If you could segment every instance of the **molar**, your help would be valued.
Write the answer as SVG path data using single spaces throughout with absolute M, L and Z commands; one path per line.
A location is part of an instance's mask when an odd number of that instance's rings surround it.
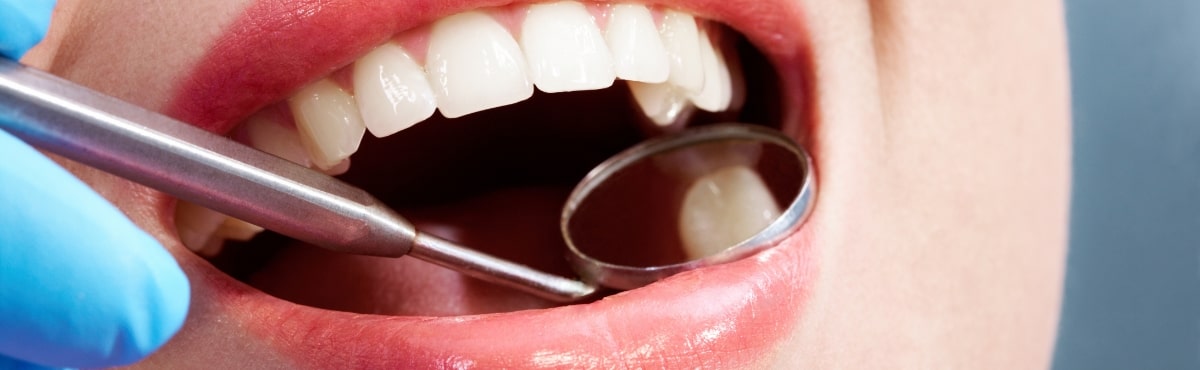
M 606 40 L 613 57 L 613 65 L 617 77 L 626 80 L 648 83 L 661 83 L 666 81 L 670 72 L 670 61 L 651 14 L 645 6 L 634 4 L 619 4 L 612 7 L 605 35 Z
M 522 26 L 521 45 L 529 65 L 531 78 L 538 89 L 549 93 L 601 89 L 611 86 L 615 78 L 610 52 L 601 34 L 584 5 L 573 0 L 531 5 Z
M 533 87 L 526 76 L 526 63 L 522 51 L 507 30 L 492 18 L 478 11 L 472 11 L 451 16 L 438 21 L 433 25 L 429 41 L 426 70 L 437 100 L 438 108 L 445 117 L 452 118 L 525 100 L 533 94 Z
M 435 98 L 424 71 L 409 55 L 407 51 L 392 43 L 385 43 L 356 62 L 353 67 L 353 76 L 355 97 L 366 127 L 375 137 L 385 137 L 407 128 L 431 116 L 437 105 Z

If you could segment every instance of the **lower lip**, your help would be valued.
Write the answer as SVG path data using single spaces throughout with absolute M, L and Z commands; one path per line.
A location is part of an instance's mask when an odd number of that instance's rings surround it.
M 438 368 L 655 367 L 703 367 L 740 368 L 752 366 L 770 358 L 776 346 L 791 334 L 810 297 L 818 266 L 810 240 L 812 227 L 806 227 L 775 248 L 737 262 L 684 273 L 642 288 L 614 295 L 590 304 L 497 314 L 449 317 L 417 317 L 366 315 L 331 311 L 294 304 L 271 296 L 240 283 L 192 254 L 176 253 L 193 282 L 194 302 L 188 324 L 179 337 L 194 336 L 186 343 L 210 343 L 212 339 L 193 338 L 208 332 L 204 326 L 224 327 L 268 346 L 270 351 L 298 365 L 315 367 Z M 270 97 L 252 96 L 234 102 L 235 106 L 212 107 L 214 103 L 231 95 L 218 90 L 240 91 L 237 82 L 224 82 L 215 87 L 205 81 L 220 81 L 238 64 L 214 58 L 201 64 L 168 113 L 216 132 L 232 128 L 227 118 L 265 103 Z M 802 81 L 811 81 L 800 36 L 791 47 L 778 47 L 773 59 L 780 74 L 785 107 L 811 107 Z M 783 114 L 784 129 L 799 137 L 813 113 L 791 108 Z M 232 41 L 228 45 L 242 45 L 232 53 L 217 46 L 218 53 L 254 57 L 255 44 Z M 170 200 L 163 197 L 159 221 L 170 231 Z M 266 92 L 291 89 L 302 81 L 278 80 Z M 170 250 L 185 251 L 175 235 L 171 235 Z M 709 13 L 734 14 L 742 10 L 709 9 Z M 758 39 L 778 36 L 762 29 Z M 254 9 L 241 22 L 254 22 Z M 741 28 L 733 18 L 726 21 L 737 28 Z
M 611 296 L 594 303 L 507 313 L 449 317 L 423 317 L 367 315 L 331 311 L 298 305 L 268 295 L 236 281 L 193 255 L 181 258 L 181 263 L 191 276 L 197 297 L 185 334 L 199 325 L 228 325 L 269 346 L 271 352 L 297 364 L 319 368 L 423 368 L 428 366 L 498 368 L 595 367 L 697 367 L 742 368 L 757 365 L 771 357 L 777 345 L 791 333 L 809 298 L 816 265 L 807 228 L 775 248 L 741 261 L 684 273 L 649 286 Z M 211 322 L 197 312 L 223 311 L 231 322 Z

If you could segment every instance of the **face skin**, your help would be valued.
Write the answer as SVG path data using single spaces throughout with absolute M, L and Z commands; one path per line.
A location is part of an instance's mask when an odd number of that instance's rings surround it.
M 1031 368 L 1049 365 L 1057 318 L 1065 255 L 1069 161 L 1069 112 L 1062 4 L 1035 0 L 976 2 L 933 0 L 845 1 L 799 0 L 777 5 L 797 15 L 784 26 L 802 41 L 794 76 L 804 76 L 805 113 L 786 125 L 811 150 L 819 173 L 818 205 L 796 242 L 787 245 L 806 261 L 801 281 L 768 286 L 794 296 L 797 309 L 764 306 L 791 317 L 775 326 L 757 328 L 779 334 L 750 344 L 749 355 L 736 358 L 739 366 L 789 368 Z M 49 38 L 22 61 L 153 110 L 181 116 L 173 100 L 214 46 L 253 4 L 252 0 L 140 0 L 112 1 L 60 0 Z M 237 367 L 319 365 L 288 348 L 297 334 L 267 333 L 253 324 L 310 313 L 212 273 L 212 268 L 179 244 L 167 218 L 170 199 L 85 167 L 63 163 L 122 209 L 174 253 L 192 280 L 194 294 L 190 317 L 184 329 L 164 349 L 140 365 L 151 367 L 229 364 Z M 671 348 L 657 348 L 665 365 L 709 364 L 722 355 L 689 353 L 671 360 Z M 759 0 L 677 1 L 681 9 L 713 9 L 711 3 L 754 4 Z M 452 342 L 427 332 L 419 340 Z M 245 305 L 244 301 L 264 299 L 271 304 Z M 451 1 L 444 6 L 459 9 L 465 2 Z

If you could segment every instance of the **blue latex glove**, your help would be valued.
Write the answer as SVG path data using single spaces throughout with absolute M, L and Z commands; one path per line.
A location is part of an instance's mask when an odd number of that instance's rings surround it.
M 104 367 L 134 363 L 159 347 L 181 328 L 190 300 L 190 286 L 177 263 L 159 244 L 85 184 L 28 145 L 0 130 L 0 368 L 34 368 L 42 366 L 81 367 Z M 45 34 L 54 0 L 0 0 L 0 54 L 16 59 Z M 0 120 L 8 116 L 0 106 Z

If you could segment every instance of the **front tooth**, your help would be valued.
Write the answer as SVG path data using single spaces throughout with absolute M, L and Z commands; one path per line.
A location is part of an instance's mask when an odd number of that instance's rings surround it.
M 627 80 L 650 83 L 660 83 L 666 81 L 670 72 L 670 62 L 665 48 L 654 23 L 651 13 L 645 6 L 634 4 L 621 4 L 613 6 L 605 36 L 613 58 L 614 69 L 617 77 Z
M 353 97 L 346 92 L 329 79 L 323 79 L 304 88 L 289 100 L 290 105 L 302 142 L 308 150 L 313 163 L 322 169 L 331 168 L 357 151 L 362 138 L 366 130 Z
M 668 81 L 690 93 L 700 91 L 704 84 L 704 73 L 701 60 L 699 31 L 696 22 L 692 16 L 678 11 L 666 9 L 660 30 L 660 34 L 670 62 L 670 71 Z
M 436 108 L 436 100 L 423 69 L 409 55 L 404 49 L 391 43 L 385 43 L 356 62 L 353 71 L 355 98 L 367 129 L 376 137 L 385 137 L 407 128 L 431 116 Z
M 644 115 L 656 124 L 663 127 L 673 126 L 678 122 L 685 119 L 692 109 L 692 105 L 685 92 L 678 87 L 668 83 L 651 84 L 631 81 L 627 83 L 634 99 Z
M 723 168 L 699 178 L 688 189 L 680 209 L 679 232 L 686 253 L 691 259 L 712 255 L 748 239 L 767 227 L 781 214 L 781 210 L 773 198 L 769 189 L 757 172 L 745 165 L 736 165 Z
M 572 91 L 601 89 L 611 86 L 615 78 L 610 52 L 601 34 L 584 5 L 573 1 L 561 1 L 550 3 L 535 4 L 530 6 L 521 31 L 521 45 L 530 68 L 530 77 L 539 90 L 550 93 Z
M 434 24 L 430 35 L 426 68 L 441 113 L 448 118 L 452 118 L 525 100 L 532 95 L 533 88 L 526 76 L 526 63 L 519 47 L 516 42 L 503 26 L 490 17 L 480 12 L 465 12 L 442 19 Z
M 311 164 L 309 156 L 301 143 L 300 137 L 295 127 L 287 125 L 264 114 L 252 116 L 242 127 L 250 146 L 259 150 L 287 160 L 308 168 Z
M 730 72 L 724 59 L 708 36 L 707 32 L 701 34 L 701 58 L 704 74 L 704 88 L 697 93 L 692 95 L 691 98 L 696 107 L 711 112 L 720 112 L 729 108 L 732 98 L 732 86 Z

